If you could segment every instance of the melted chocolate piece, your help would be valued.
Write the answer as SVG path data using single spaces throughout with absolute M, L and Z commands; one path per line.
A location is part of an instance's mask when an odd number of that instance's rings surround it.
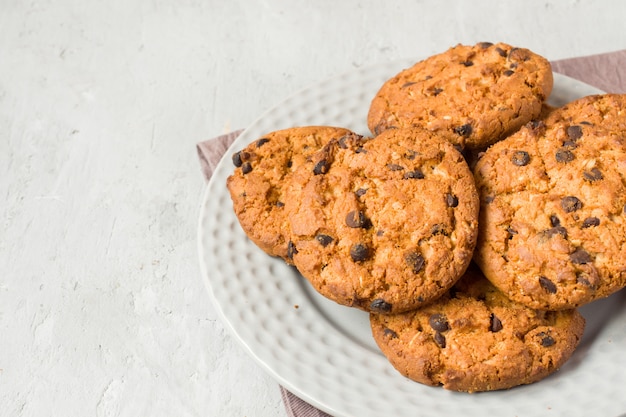
M 567 196 L 561 199 L 561 207 L 562 207 L 564 211 L 568 212 L 568 213 L 576 211 L 582 208 L 582 203 L 577 197 L 571 196 Z
M 436 313 L 429 316 L 429 324 L 432 329 L 438 332 L 443 332 L 449 330 L 449 324 L 445 315 Z
M 386 313 L 390 312 L 392 309 L 392 304 L 388 303 L 384 300 L 381 298 L 380 298 L 373 300 L 370 304 L 370 309 L 373 311 L 379 312 Z
M 366 260 L 370 258 L 371 252 L 369 248 L 365 244 L 359 243 L 355 243 L 350 249 L 350 256 L 354 262 L 361 262 Z
M 530 161 L 530 157 L 528 153 L 525 151 L 517 151 L 515 152 L 514 152 L 511 158 L 512 163 L 517 166 L 523 166 L 527 165 Z
M 551 294 L 555 294 L 557 291 L 557 286 L 550 280 L 546 277 L 544 276 L 540 276 L 538 280 L 541 287 L 546 291 Z

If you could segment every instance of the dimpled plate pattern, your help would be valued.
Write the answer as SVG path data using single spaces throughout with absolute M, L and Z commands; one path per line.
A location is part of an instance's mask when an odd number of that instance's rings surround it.
M 367 313 L 338 305 L 318 295 L 296 271 L 280 260 L 269 257 L 246 238 L 234 214 L 225 182 L 233 169 L 229 155 L 270 131 L 296 126 L 315 125 L 331 125 L 349 128 L 358 133 L 367 134 L 366 117 L 370 102 L 382 83 L 402 69 L 412 65 L 412 61 L 396 61 L 352 71 L 327 80 L 298 92 L 268 111 L 240 135 L 220 163 L 207 187 L 202 201 L 198 233 L 200 265 L 210 298 L 226 326 L 252 357 L 283 386 L 306 401 L 334 416 L 394 416 L 398 417 L 423 415 L 468 416 L 588 416 L 591 410 L 596 415 L 617 417 L 626 413 L 626 353 L 626 292 L 622 291 L 580 309 L 587 320 L 587 327 L 581 344 L 569 362 L 555 374 L 537 383 L 504 391 L 468 394 L 447 391 L 441 388 L 425 386 L 402 377 L 381 354 L 372 338 Z M 555 74 L 555 87 L 549 102 L 560 105 L 579 97 L 600 91 L 575 80 Z

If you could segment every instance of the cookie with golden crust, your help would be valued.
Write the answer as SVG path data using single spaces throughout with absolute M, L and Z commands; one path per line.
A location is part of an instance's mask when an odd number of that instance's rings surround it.
M 331 140 L 356 134 L 347 129 L 329 126 L 305 126 L 285 129 L 268 133 L 232 155 L 232 160 L 235 167 L 233 174 L 227 178 L 227 185 L 233 204 L 234 211 L 244 231 L 253 242 L 270 255 L 287 259 L 287 241 L 285 237 L 285 224 L 284 207 L 286 198 L 285 187 L 292 172 L 316 151 Z
M 448 142 L 431 132 L 421 129 L 391 129 L 372 139 L 337 140 L 330 142 L 294 173 L 288 193 L 290 197 L 285 206 L 291 230 L 290 255 L 295 266 L 317 291 L 340 304 L 375 312 L 392 313 L 413 309 L 437 298 L 454 284 L 470 262 L 475 244 L 479 203 L 471 172 L 461 154 Z
M 509 137 L 488 149 L 475 166 L 474 173 L 481 200 L 480 231 L 474 258 L 489 280 L 512 299 L 537 309 L 556 310 L 573 308 L 607 296 L 626 286 L 626 121 L 626 95 L 589 96 L 552 111 L 544 121 L 530 123 Z
M 445 136 L 448 140 L 462 148 L 477 149 L 485 148 L 538 116 L 542 109 L 542 104 L 552 91 L 553 77 L 549 61 L 528 49 L 518 48 L 502 43 L 495 44 L 484 42 L 472 46 L 458 45 L 444 52 L 427 58 L 404 70 L 385 82 L 371 102 L 367 121 L 370 130 L 376 134 L 393 127 L 420 126 Z
M 574 309 L 552 312 L 536 310 L 512 301 L 485 279 L 477 267 L 471 265 L 467 272 L 448 293 L 432 303 L 417 310 L 395 315 L 369 314 L 373 337 L 383 353 L 400 373 L 413 380 L 427 385 L 440 386 L 449 390 L 471 392 L 499 390 L 539 381 L 558 370 L 572 355 L 582 336 L 586 320 Z

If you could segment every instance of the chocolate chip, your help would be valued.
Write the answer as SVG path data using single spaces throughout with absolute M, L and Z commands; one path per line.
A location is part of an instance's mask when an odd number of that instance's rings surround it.
M 525 62 L 526 61 L 530 59 L 530 56 L 528 55 L 528 51 L 522 49 L 517 47 L 515 47 L 510 50 L 509 57 L 511 59 Z
M 360 188 L 356 190 L 355 193 L 357 197 L 360 197 L 366 194 L 367 190 L 368 189 Z
M 416 84 L 416 82 L 408 82 L 404 83 L 401 87 L 401 88 L 405 88 L 410 86 Z
M 397 333 L 393 330 L 388 328 L 385 328 L 383 331 L 383 335 L 384 337 L 388 337 L 394 339 L 398 337 Z
M 551 226 L 555 227 L 560 225 L 560 220 L 556 215 L 552 214 L 550 217 L 550 220 Z
M 556 161 L 562 163 L 566 163 L 570 162 L 575 159 L 574 153 L 567 149 L 562 148 L 557 151 L 555 155 Z
M 481 42 L 478 44 L 480 48 L 485 49 L 490 48 L 488 47 L 493 46 L 493 43 L 489 42 Z
M 455 133 L 459 135 L 464 137 L 468 137 L 472 134 L 473 130 L 472 125 L 470 124 L 464 124 L 464 125 L 456 127 L 453 129 Z
M 567 239 L 567 229 L 564 227 L 560 226 L 556 226 L 545 230 L 541 233 L 548 238 L 551 238 L 557 234 L 561 235 L 564 239 Z
M 572 125 L 574 126 L 569 126 L 567 129 L 567 135 L 570 140 L 575 141 L 582 137 L 583 132 L 581 127 L 577 125 Z
M 361 243 L 355 243 L 350 249 L 350 256 L 354 262 L 359 262 L 364 261 L 370 258 L 371 254 L 370 249 L 365 245 Z
M 562 145 L 564 149 L 576 149 L 577 147 L 576 143 L 568 140 L 569 141 L 564 141 Z
M 436 332 L 434 336 L 434 340 L 441 348 L 445 348 L 446 346 L 446 340 L 444 336 L 441 333 L 437 332 Z
M 507 56 L 507 52 L 501 48 L 500 47 L 496 47 L 495 49 L 498 54 L 502 57 L 506 57 Z
M 508 239 L 512 239 L 514 235 L 518 234 L 518 232 L 510 226 L 508 226 L 506 230 L 507 230 L 508 235 Z
M 467 60 L 460 63 L 466 67 L 469 67 L 474 65 L 473 61 L 469 60 Z
M 425 260 L 421 254 L 416 252 L 410 252 L 404 255 L 405 261 L 413 273 L 417 274 L 424 266 Z
M 241 155 L 242 151 L 238 151 L 232 155 L 232 160 L 233 164 L 237 167 L 241 167 L 243 163 L 243 161 Z
M 261 147 L 261 146 L 270 141 L 270 139 L 268 138 L 262 138 L 258 140 L 257 139 L 256 146 L 257 148 Z
M 316 175 L 324 174 L 328 172 L 328 170 L 330 167 L 330 163 L 326 160 L 320 160 L 315 166 L 312 172 Z
M 546 127 L 544 122 L 540 120 L 532 120 L 526 124 L 526 129 L 527 127 L 534 136 L 539 135 L 543 132 L 544 132 Z
M 567 196 L 561 199 L 561 206 L 565 212 L 569 212 L 568 213 L 576 211 L 582 208 L 582 203 L 577 197 L 571 196 Z
M 557 291 L 557 286 L 550 280 L 546 277 L 544 276 L 540 276 L 538 280 L 541 287 L 547 292 L 551 294 L 555 294 Z
M 587 287 L 592 287 L 592 285 L 588 278 L 588 276 L 586 273 L 582 272 L 578 272 L 576 275 L 576 282 L 583 285 Z
M 352 211 L 347 214 L 345 219 L 347 226 L 353 228 L 368 228 L 370 225 L 369 219 L 365 215 L 364 211 Z
M 512 163 L 517 166 L 523 166 L 527 165 L 530 161 L 530 155 L 525 151 L 518 151 L 514 152 L 511 158 Z
M 378 312 L 387 313 L 391 311 L 392 309 L 392 304 L 391 304 L 380 298 L 373 300 L 370 304 L 370 310 Z
M 589 217 L 583 220 L 582 228 L 586 228 L 598 226 L 600 223 L 600 219 L 596 217 Z
M 338 146 L 343 149 L 348 149 L 348 144 L 345 142 L 347 141 L 349 137 L 348 135 L 343 135 L 337 142 Z
M 446 204 L 447 206 L 452 208 L 457 207 L 459 202 L 457 197 L 455 195 L 448 193 L 447 192 L 445 197 L 446 199 Z
M 325 247 L 332 243 L 333 239 L 331 236 L 323 234 L 319 234 L 314 238 L 324 247 Z
M 376 136 L 381 134 L 381 133 L 387 129 L 387 127 L 385 124 L 381 123 L 377 125 L 376 125 L 374 129 L 374 133 Z
M 288 160 L 286 164 L 287 168 L 291 168 L 293 166 L 293 162 L 292 160 Z
M 540 344 L 544 347 L 548 347 L 552 346 L 556 343 L 554 339 L 548 334 L 545 332 L 541 332 L 536 335 L 540 338 Z
M 492 313 L 490 317 L 490 325 L 489 330 L 492 332 L 499 332 L 503 327 L 502 323 L 499 318 Z
M 441 235 L 448 236 L 449 234 L 447 230 L 446 229 L 445 225 L 441 224 L 435 224 L 431 229 L 431 234 L 434 235 Z
M 403 178 L 406 179 L 422 179 L 425 177 L 423 173 L 420 169 L 415 169 L 417 170 L 410 171 L 404 174 Z
M 429 317 L 429 324 L 432 329 L 436 331 L 441 332 L 449 330 L 449 325 L 446 316 L 442 314 L 437 313 L 433 314 Z
M 432 91 L 433 96 L 438 96 L 441 92 L 445 91 L 441 88 L 435 87 Z
M 252 170 L 252 166 L 250 162 L 244 162 L 241 167 L 242 171 L 243 174 L 247 174 L 251 172 Z
M 509 76 L 513 75 L 514 73 L 514 71 L 509 69 L 510 70 L 505 70 L 503 73 L 503 75 L 508 77 Z
M 581 248 L 577 248 L 576 250 L 569 255 L 570 261 L 575 264 L 586 264 L 592 261 L 592 257 L 591 256 L 588 252 Z
M 287 258 L 289 259 L 293 259 L 293 256 L 298 253 L 298 251 L 295 245 L 292 241 L 290 241 L 288 242 L 287 251 Z
M 404 167 L 400 165 L 391 163 L 389 164 L 387 164 L 387 168 L 392 171 L 397 171 L 404 170 Z
M 583 178 L 586 180 L 590 182 L 599 181 L 599 180 L 603 179 L 603 175 L 601 171 L 596 167 L 595 167 L 591 169 L 591 170 L 583 172 Z
M 284 203 L 280 201 L 276 201 L 275 206 L 281 208 L 285 206 L 285 204 Z

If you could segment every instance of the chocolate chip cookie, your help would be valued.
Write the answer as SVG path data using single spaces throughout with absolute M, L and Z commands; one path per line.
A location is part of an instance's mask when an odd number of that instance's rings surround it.
M 227 178 L 227 186 L 232 200 L 235 213 L 244 231 L 253 242 L 270 255 L 287 259 L 287 241 L 284 235 L 286 229 L 284 213 L 285 196 L 285 187 L 292 172 L 316 151 L 331 140 L 356 134 L 347 129 L 329 126 L 306 126 L 290 128 L 269 133 L 257 139 L 231 156 L 235 168 L 233 174 Z
M 475 259 L 489 280 L 512 299 L 537 309 L 558 310 L 580 306 L 613 293 L 626 286 L 626 126 L 625 117 L 626 95 L 589 96 L 552 111 L 544 121 L 532 122 L 486 151 L 475 167 L 474 173 L 481 200 L 480 229 Z
M 341 304 L 375 312 L 392 313 L 410 310 L 435 299 L 449 289 L 464 272 L 471 259 L 476 239 L 479 202 L 472 174 L 461 154 L 447 141 L 426 129 L 389 129 L 373 139 L 350 137 L 331 141 L 294 172 L 285 205 L 291 231 L 288 252 L 295 266 L 321 294 Z
M 456 391 L 473 392 L 505 389 L 538 381 L 558 370 L 572 355 L 582 336 L 585 324 L 584 318 L 574 309 L 550 312 L 533 309 L 512 301 L 490 283 L 475 266 L 470 266 L 466 273 L 449 292 L 429 305 L 413 311 L 394 315 L 369 314 L 373 336 L 381 350 L 395 368 L 406 377 L 421 383 Z
M 484 148 L 517 129 L 540 114 L 543 103 L 552 91 L 553 77 L 550 64 L 545 58 L 524 48 L 518 48 L 502 43 L 495 44 L 484 42 L 472 46 L 458 45 L 444 52 L 430 57 L 401 72 L 384 83 L 372 101 L 368 116 L 368 127 L 376 134 L 390 128 L 418 125 L 446 136 L 449 141 L 463 148 L 475 149 Z

